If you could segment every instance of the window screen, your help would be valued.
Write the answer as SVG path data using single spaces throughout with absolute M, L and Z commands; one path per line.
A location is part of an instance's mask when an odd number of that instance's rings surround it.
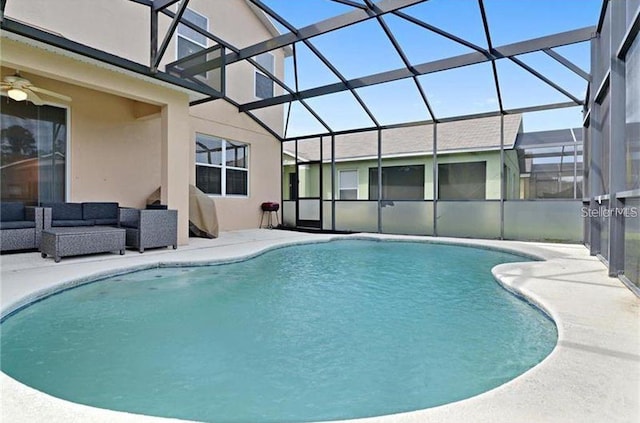
M 481 162 L 456 163 L 438 164 L 438 198 L 442 200 L 457 200 L 486 199 L 486 162 Z
M 424 200 L 424 165 L 409 165 L 405 166 L 382 167 L 382 200 Z M 369 200 L 378 200 L 378 168 L 369 168 Z

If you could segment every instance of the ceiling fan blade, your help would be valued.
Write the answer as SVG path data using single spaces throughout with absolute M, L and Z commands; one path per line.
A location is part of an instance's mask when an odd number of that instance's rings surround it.
M 36 92 L 50 97 L 54 97 L 62 100 L 67 102 L 71 102 L 71 97 L 61 94 L 54 92 L 41 88 L 33 86 L 29 86 L 28 89 L 34 92 Z
M 32 90 L 28 89 L 23 89 L 27 94 L 27 100 L 31 102 L 35 105 L 38 106 L 43 105 L 44 103 L 40 97 L 35 94 Z

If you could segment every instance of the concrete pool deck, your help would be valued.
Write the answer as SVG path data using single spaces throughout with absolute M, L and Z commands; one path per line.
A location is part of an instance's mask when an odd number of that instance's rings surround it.
M 529 371 L 499 387 L 469 399 L 425 410 L 356 420 L 363 423 L 384 422 L 599 422 L 640 422 L 640 300 L 617 279 L 608 277 L 605 266 L 582 246 L 572 245 L 380 235 L 375 234 L 341 235 L 312 234 L 274 230 L 247 230 L 222 233 L 216 240 L 192 239 L 190 245 L 177 249 L 148 250 L 143 254 L 128 250 L 125 255 L 103 254 L 64 259 L 58 264 L 35 253 L 1 255 L 0 310 L 3 315 L 50 292 L 107 274 L 114 274 L 117 269 L 150 267 L 162 263 L 189 263 L 232 260 L 257 254 L 266 249 L 295 243 L 323 241 L 340 238 L 403 239 L 471 245 L 510 250 L 541 258 L 546 261 L 503 264 L 493 269 L 494 275 L 506 288 L 517 292 L 542 308 L 552 317 L 558 328 L 558 344 L 548 357 Z M 26 386 L 0 372 L 0 422 L 164 422 L 180 420 L 144 416 L 88 407 L 56 398 Z

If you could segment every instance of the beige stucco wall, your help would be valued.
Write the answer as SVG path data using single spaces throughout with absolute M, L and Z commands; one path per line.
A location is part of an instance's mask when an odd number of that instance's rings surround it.
M 235 141 L 249 144 L 249 195 L 245 197 L 226 197 L 212 196 L 215 202 L 220 226 L 222 230 L 228 230 L 258 227 L 260 219 L 260 203 L 268 201 L 280 202 L 281 171 L 280 164 L 280 145 L 278 141 L 262 129 L 245 114 L 238 113 L 234 107 L 225 102 L 217 101 L 213 103 L 191 107 L 191 157 L 195 162 L 195 137 L 196 133 L 211 135 L 231 141 Z M 195 165 L 190 173 L 192 184 L 195 179 Z
M 141 121 L 137 121 L 133 116 L 132 100 L 95 91 L 76 88 L 65 90 L 76 100 L 71 108 L 70 179 L 71 187 L 69 200 L 102 201 L 111 198 L 116 199 L 125 206 L 140 207 L 144 205 L 144 198 L 140 194 L 153 192 L 160 184 L 160 117 Z
M 191 165 L 189 152 L 188 97 L 186 93 L 147 82 L 137 77 L 114 71 L 22 43 L 2 38 L 2 76 L 13 73 L 16 69 L 38 86 L 73 97 L 67 106 L 69 119 L 67 201 L 116 201 L 124 206 L 141 207 L 148 195 L 161 185 L 167 185 L 162 177 L 164 168 L 172 168 L 179 176 L 174 182 L 180 185 L 166 191 L 167 204 L 179 212 L 179 243 L 188 243 L 188 184 Z M 172 109 L 172 117 L 161 119 L 162 109 Z M 175 152 L 163 156 L 163 150 L 171 146 Z M 182 155 L 174 153 L 180 150 L 185 151 Z
M 247 115 L 238 112 L 236 108 L 224 101 L 216 101 L 191 107 L 192 157 L 195 163 L 195 137 L 197 133 L 215 136 L 228 140 L 249 144 L 249 184 L 247 197 L 229 197 L 212 196 L 215 202 L 221 230 L 231 230 L 258 227 L 261 213 L 260 204 L 266 201 L 280 201 L 281 172 L 280 161 L 281 150 L 279 142 L 263 128 Z M 273 37 L 243 0 L 192 0 L 189 4 L 189 8 L 209 18 L 209 27 L 211 31 L 236 47 L 242 48 Z M 243 61 L 228 66 L 226 70 L 226 95 L 241 103 L 255 101 L 255 71 L 253 66 Z M 278 133 L 282 133 L 284 107 L 278 106 L 255 112 L 258 117 Z M 284 79 L 284 51 L 280 49 L 271 52 L 275 55 L 275 73 L 278 78 Z M 275 96 L 283 91 L 274 83 Z M 195 182 L 195 165 L 191 173 L 191 180 Z
M 190 0 L 188 8 L 208 18 L 210 31 L 236 48 L 243 48 L 268 39 L 274 36 L 264 25 L 250 8 L 245 0 Z M 249 62 L 242 61 L 226 66 L 226 94 L 231 98 L 240 103 L 255 101 L 255 69 Z M 283 106 L 278 106 L 253 112 L 273 128 L 281 128 L 283 121 Z M 270 52 L 275 56 L 275 74 L 280 80 L 284 80 L 284 49 L 278 49 Z M 175 60 L 176 56 L 175 44 L 171 43 L 168 49 L 167 59 Z M 283 92 L 282 88 L 274 84 L 275 96 Z M 168 18 L 162 17 L 160 21 L 168 24 Z M 209 40 L 208 46 L 214 45 Z
M 67 38 L 139 63 L 148 64 L 150 57 L 149 41 L 150 37 L 150 7 L 127 0 L 112 0 L 104 1 L 82 0 L 9 0 L 4 13 L 10 17 Z M 209 31 L 222 38 L 237 48 L 242 48 L 267 39 L 273 36 L 260 21 L 244 0 L 190 0 L 188 8 L 207 17 L 209 21 Z M 161 13 L 158 22 L 159 27 L 158 44 L 162 42 L 167 29 L 171 22 L 171 18 Z M 176 60 L 175 34 L 164 57 L 163 64 Z M 174 5 L 168 8 L 175 12 L 178 6 Z M 214 45 L 209 41 L 208 46 Z
M 70 96 L 74 100 L 68 106 L 69 131 L 68 148 L 68 201 L 118 201 L 122 206 L 139 207 L 144 206 L 144 193 L 152 193 L 160 184 L 160 141 L 161 131 L 158 105 L 154 107 L 157 113 L 145 119 L 136 119 L 135 114 L 138 103 L 133 100 L 23 72 L 23 75 L 36 85 Z M 13 73 L 13 69 L 2 67 L 2 76 Z
M 149 87 L 134 78 L 93 76 L 90 71 L 69 72 L 67 67 L 87 66 L 67 59 L 51 68 L 35 58 L 27 64 L 17 54 L 7 68 L 18 68 L 33 75 L 34 83 L 40 77 L 49 78 L 47 87 L 75 97 L 70 109 L 71 117 L 70 186 L 69 201 L 113 198 L 125 205 L 142 206 L 145 198 L 160 185 L 186 186 L 195 182 L 195 133 L 199 132 L 250 144 L 249 197 L 215 197 L 221 230 L 258 227 L 261 201 L 280 201 L 280 145 L 264 128 L 229 104 L 220 100 L 188 108 L 186 95 L 173 93 L 167 96 L 162 87 Z M 107 2 L 91 2 L 83 0 L 58 0 L 55 5 L 49 0 L 8 1 L 6 13 L 10 17 L 61 35 L 70 39 L 143 64 L 149 64 L 149 8 L 126 0 L 111 0 Z M 188 7 L 209 17 L 209 30 L 235 46 L 242 47 L 267 39 L 273 36 L 243 0 L 192 0 Z M 254 69 L 249 63 L 237 63 L 227 68 L 227 93 L 238 102 L 254 101 Z M 256 113 L 277 132 L 282 132 L 283 107 L 277 107 Z M 276 50 L 275 72 L 280 79 L 284 77 L 284 50 Z M 182 204 L 180 232 L 182 242 L 187 242 L 187 208 Z M 186 191 L 177 196 L 174 190 L 166 199 L 171 204 L 188 202 Z M 176 58 L 175 35 L 160 67 Z M 170 22 L 168 17 L 160 15 L 160 40 Z M 161 165 L 168 162 L 181 164 L 167 168 Z M 165 133 L 170 133 L 170 146 L 166 142 Z M 276 86 L 276 95 L 282 91 Z
M 116 55 L 127 59 L 144 63 L 149 63 L 149 36 L 150 30 L 149 11 L 147 7 L 125 0 L 94 1 L 78 0 L 9 0 L 4 13 L 11 18 L 65 37 L 66 38 Z
M 8 2 L 6 12 L 8 16 L 84 44 L 145 65 L 150 64 L 150 12 L 149 7 L 126 0 L 93 1 L 81 0 L 13 0 Z M 188 8 L 208 18 L 209 31 L 237 48 L 242 48 L 274 37 L 247 4 L 246 0 L 190 0 Z M 228 66 L 226 70 L 226 93 L 237 102 L 244 103 L 256 100 L 254 89 L 255 69 L 249 62 L 243 61 Z M 278 106 L 255 111 L 256 115 L 266 122 L 279 133 L 282 133 L 283 107 Z M 177 59 L 176 37 L 174 33 L 159 68 L 163 71 L 165 65 Z M 280 80 L 284 80 L 284 49 L 271 51 L 275 56 L 275 74 Z M 161 44 L 172 19 L 161 13 L 159 19 L 158 44 Z M 275 83 L 275 94 L 279 95 L 284 91 Z M 214 45 L 213 41 L 207 40 L 207 48 Z M 177 5 L 171 7 L 175 12 Z

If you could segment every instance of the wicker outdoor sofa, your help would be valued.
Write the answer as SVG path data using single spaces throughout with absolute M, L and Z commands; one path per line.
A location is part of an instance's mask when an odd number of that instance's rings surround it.
M 43 224 L 43 208 L 39 207 L 29 207 L 20 202 L 2 202 L 0 205 L 0 251 L 9 251 L 20 250 L 39 249 Z
M 108 202 L 87 202 L 83 203 L 44 203 L 44 230 L 54 227 L 112 226 L 124 229 L 126 233 L 126 246 L 137 249 L 141 254 L 145 249 L 172 246 L 175 250 L 177 246 L 177 210 L 157 209 L 140 209 L 120 207 L 118 203 Z
M 52 255 L 58 262 L 60 257 L 109 251 L 119 251 L 122 255 L 125 246 L 137 249 L 141 254 L 145 249 L 171 246 L 173 250 L 177 248 L 177 210 L 169 210 L 165 207 L 156 207 L 149 209 L 122 208 L 116 202 L 96 202 L 74 203 L 63 202 L 43 203 L 42 207 L 26 207 L 23 203 L 13 202 L 2 202 L 0 212 L 0 245 L 1 251 L 36 249 L 41 251 L 43 256 Z M 120 236 L 125 237 L 121 245 Z
M 117 251 L 122 255 L 125 251 L 125 230 L 119 228 L 119 204 L 112 202 L 96 202 L 76 203 L 56 202 L 56 203 L 43 203 L 44 222 L 40 249 L 43 259 L 50 255 L 58 263 L 62 257 Z
M 62 202 L 42 203 L 44 210 L 44 230 L 54 227 L 66 227 L 103 226 L 119 226 L 119 204 L 115 202 L 86 202 L 82 203 Z

